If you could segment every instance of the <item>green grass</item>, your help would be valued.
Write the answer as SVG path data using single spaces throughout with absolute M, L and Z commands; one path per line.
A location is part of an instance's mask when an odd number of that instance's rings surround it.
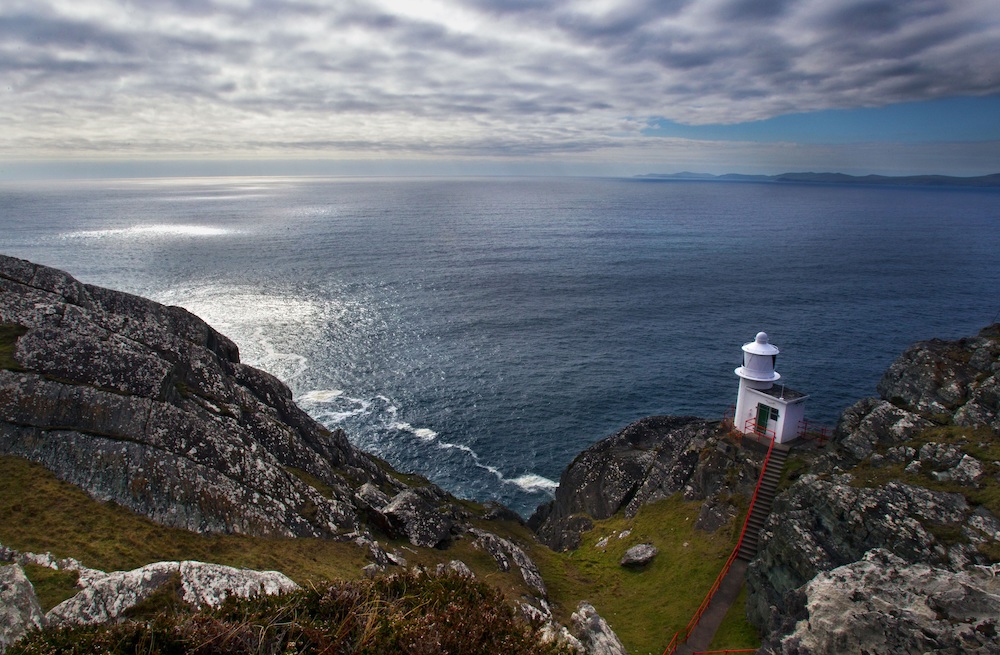
M 684 501 L 678 494 L 670 498 L 645 506 L 633 520 L 620 517 L 595 522 L 595 528 L 583 536 L 583 544 L 575 551 L 557 554 L 538 546 L 530 553 L 540 567 L 559 619 L 565 622 L 581 600 L 588 600 L 614 629 L 631 655 L 659 654 L 677 631 L 686 625 L 720 572 L 738 537 L 736 521 L 712 535 L 693 528 L 702 503 Z M 643 569 L 634 570 L 621 567 L 618 562 L 628 547 L 645 542 L 653 543 L 659 550 L 657 558 Z M 626 528 L 633 532 L 623 540 L 613 535 L 604 549 L 596 549 L 596 543 L 605 536 L 620 534 Z
M 367 562 L 365 552 L 353 543 L 311 538 L 271 539 L 234 535 L 200 534 L 180 529 L 164 527 L 115 504 L 97 502 L 75 486 L 59 480 L 44 467 L 16 457 L 0 456 L 0 544 L 25 552 L 50 552 L 57 558 L 74 557 L 85 566 L 106 571 L 134 569 L 153 562 L 190 559 L 258 570 L 279 570 L 302 585 L 329 580 L 359 579 Z M 528 590 L 517 571 L 499 572 L 492 557 L 482 551 L 472 548 L 470 538 L 461 538 L 447 551 L 413 547 L 408 541 L 379 539 L 384 549 L 401 551 L 409 564 L 433 568 L 452 559 L 461 559 L 481 577 L 493 582 L 512 598 L 520 598 Z M 522 527 L 513 522 L 488 522 L 482 527 L 522 541 Z
M 24 370 L 21 366 L 14 358 L 14 352 L 17 339 L 27 332 L 27 328 L 16 324 L 0 324 L 0 369 L 17 370 Z
M 724 618 L 708 650 L 760 648 L 761 643 L 760 636 L 755 626 L 749 623 L 746 618 L 746 600 L 747 592 L 745 584 Z
M 47 612 L 60 603 L 75 595 L 79 590 L 76 586 L 78 578 L 78 573 L 74 571 L 59 571 L 35 564 L 25 564 L 22 568 L 35 589 L 36 595 L 43 611 Z
M 207 535 L 162 526 L 111 503 L 99 503 L 74 486 L 59 480 L 43 467 L 18 458 L 0 456 L 0 543 L 17 550 L 29 552 L 50 552 L 57 557 L 74 557 L 88 567 L 104 570 L 130 570 L 156 561 L 192 559 L 246 568 L 280 570 L 301 583 L 314 580 L 358 577 L 365 562 L 361 551 L 353 544 L 317 539 L 269 539 L 232 535 Z

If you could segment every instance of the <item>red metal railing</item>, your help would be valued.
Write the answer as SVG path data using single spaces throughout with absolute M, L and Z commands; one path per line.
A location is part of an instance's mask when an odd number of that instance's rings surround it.
M 767 451 L 756 486 L 753 493 L 742 529 L 737 542 L 733 550 L 706 596 L 692 618 L 683 630 L 676 633 L 664 651 L 663 655 L 673 655 L 679 645 L 685 642 L 697 626 L 726 575 L 737 558 L 748 528 L 750 519 L 754 509 L 773 449 L 775 441 L 772 433 Z
M 832 429 L 828 427 L 817 424 L 804 419 L 798 423 L 798 437 L 809 440 L 816 440 L 823 444 L 832 437 Z
M 765 427 L 758 425 L 756 418 L 750 418 L 744 423 L 743 432 L 746 434 L 753 432 L 754 434 L 767 437 L 773 440 L 776 438 L 776 432 L 773 430 L 769 430 Z

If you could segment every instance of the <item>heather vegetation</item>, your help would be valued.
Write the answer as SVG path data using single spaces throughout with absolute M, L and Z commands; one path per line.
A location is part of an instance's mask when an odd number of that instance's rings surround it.
M 530 625 L 489 585 L 456 575 L 431 575 L 415 571 L 367 580 L 343 581 L 308 588 L 282 596 L 262 596 L 251 600 L 229 600 L 220 608 L 192 612 L 174 609 L 144 617 L 140 615 L 117 625 L 79 626 L 31 634 L 8 651 L 11 655 L 102 654 L 169 654 L 228 655 L 284 653 L 455 655 L 486 653 L 554 655 L 570 652 L 554 644 L 540 643 L 535 626 Z

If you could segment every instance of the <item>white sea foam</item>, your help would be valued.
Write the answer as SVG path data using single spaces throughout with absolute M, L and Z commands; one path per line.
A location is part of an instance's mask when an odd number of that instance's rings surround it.
M 392 429 L 409 432 L 423 441 L 428 442 L 432 442 L 438 437 L 438 433 L 428 428 L 416 428 L 410 424 L 405 422 L 395 422 L 390 425 Z
M 136 226 L 125 228 L 69 232 L 62 236 L 66 238 L 99 239 L 117 237 L 168 236 L 205 237 L 214 236 L 219 236 L 231 233 L 231 230 L 213 227 L 194 225 L 174 225 L 160 224 L 162 225 Z
M 552 480 L 536 474 L 527 474 L 505 481 L 511 484 L 518 486 L 525 491 L 530 493 L 543 492 L 551 494 L 557 489 L 558 483 Z
M 334 389 L 330 390 L 312 390 L 301 395 L 298 400 L 301 402 L 312 403 L 327 403 L 343 396 L 344 392 L 338 389 Z

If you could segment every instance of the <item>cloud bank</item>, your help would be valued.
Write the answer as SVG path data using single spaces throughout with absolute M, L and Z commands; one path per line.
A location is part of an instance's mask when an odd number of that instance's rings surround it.
M 8 157 L 118 156 L 123 157 L 405 157 L 568 158 L 645 159 L 651 150 L 696 146 L 642 135 L 657 119 L 690 125 L 741 123 L 792 113 L 1000 93 L 1000 5 L 994 0 L 593 0 L 562 2 L 522 0 L 424 0 L 417 2 L 275 0 L 6 0 L 0 9 L 0 150 Z

